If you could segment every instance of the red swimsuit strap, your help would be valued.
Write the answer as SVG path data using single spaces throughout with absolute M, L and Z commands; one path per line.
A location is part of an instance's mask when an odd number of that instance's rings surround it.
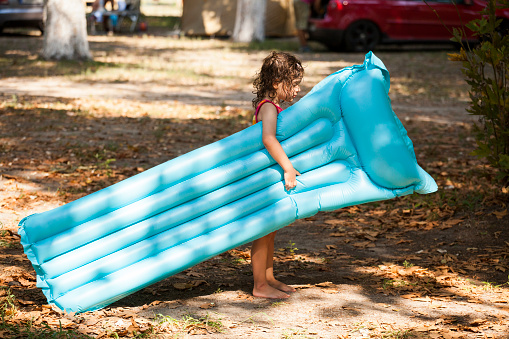
M 256 109 L 255 112 L 255 121 L 258 122 L 258 120 L 257 116 L 260 109 L 262 105 L 266 103 L 270 103 L 276 107 L 278 115 L 283 109 L 275 103 L 270 100 L 266 99 L 264 99 L 258 104 Z

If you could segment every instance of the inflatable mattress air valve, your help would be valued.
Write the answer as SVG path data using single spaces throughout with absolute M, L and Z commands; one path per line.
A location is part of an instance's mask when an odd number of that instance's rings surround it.
M 295 189 L 287 192 L 284 188 L 282 170 L 269 155 L 261 142 L 262 124 L 257 124 L 219 141 L 193 151 L 75 201 L 46 212 L 28 216 L 20 222 L 19 232 L 24 250 L 36 271 L 38 284 L 50 303 L 70 312 L 81 312 L 99 309 L 143 288 L 230 249 L 254 240 L 283 227 L 298 219 L 311 216 L 320 211 L 336 210 L 346 206 L 387 199 L 414 193 L 426 194 L 438 190 L 435 181 L 417 164 L 412 145 L 403 126 L 392 110 L 389 97 L 389 74 L 382 62 L 370 52 L 362 65 L 355 65 L 332 74 L 319 83 L 301 100 L 281 113 L 278 118 L 277 137 L 297 170 L 302 174 Z

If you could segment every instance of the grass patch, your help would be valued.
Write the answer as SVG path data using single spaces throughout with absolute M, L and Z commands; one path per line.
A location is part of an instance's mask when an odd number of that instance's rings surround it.
M 414 334 L 411 333 L 411 330 L 396 330 L 392 331 L 384 332 L 381 336 L 382 339 L 407 339 L 415 337 Z
M 157 30 L 161 29 L 165 29 L 170 31 L 175 30 L 180 28 L 181 22 L 181 17 L 173 16 L 144 16 L 143 19 L 147 24 L 149 30 L 157 29 Z
M 0 287 L 0 314 L 2 322 L 2 324 L 4 323 L 6 319 L 9 319 L 15 315 L 17 311 L 15 304 L 14 305 L 15 298 L 10 289 L 5 287 Z
M 7 248 L 13 248 L 17 247 L 16 244 L 16 243 L 3 240 L 0 240 L 0 247 Z
M 74 330 L 68 330 L 61 327 L 57 329 L 52 329 L 48 324 L 43 323 L 41 328 L 34 327 L 31 322 L 27 322 L 20 324 L 12 324 L 2 321 L 0 324 L 0 329 L 3 333 L 5 339 L 12 338 L 42 339 L 62 339 L 66 338 L 79 339 L 91 339 L 94 338 Z
M 163 332 L 169 332 L 173 333 L 176 332 L 180 333 L 199 334 L 213 333 L 222 332 L 224 327 L 220 320 L 215 320 L 211 319 L 208 313 L 205 316 L 197 318 L 189 314 L 184 315 L 181 319 L 176 319 L 170 316 L 166 316 L 159 314 L 156 317 L 155 321 L 159 326 L 158 330 L 163 330 Z
M 47 339 L 51 338 L 56 339 L 72 338 L 75 339 L 87 339 L 92 337 L 71 329 L 63 329 L 61 325 L 56 329 L 52 328 L 46 323 L 42 323 L 40 327 L 36 327 L 31 320 L 29 321 L 16 322 L 12 321 L 18 311 L 15 302 L 15 297 L 9 288 L 1 287 L 0 290 L 0 332 L 5 339 L 10 338 Z
M 7 54 L 0 58 L 0 77 L 29 77 L 65 76 L 86 75 L 94 74 L 100 70 L 106 68 L 122 68 L 121 65 L 96 61 L 75 61 L 63 60 L 58 62 L 54 61 L 48 61 L 41 58 L 37 55 L 23 56 L 15 54 Z M 0 53 L 4 52 L 0 50 Z
M 307 339 L 316 338 L 316 335 L 312 335 L 308 333 L 304 330 L 296 329 L 286 329 L 281 335 L 281 339 L 298 339 L 296 338 Z

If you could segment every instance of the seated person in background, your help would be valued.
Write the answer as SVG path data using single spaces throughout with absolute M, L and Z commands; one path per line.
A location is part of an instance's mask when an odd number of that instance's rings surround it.
M 92 5 L 92 17 L 95 22 L 98 23 L 102 22 L 103 24 L 104 30 L 108 32 L 112 31 L 112 26 L 111 28 L 109 22 L 110 17 L 104 15 L 104 12 L 106 12 L 105 6 L 109 3 L 110 5 L 110 10 L 113 11 L 115 10 L 115 0 L 95 0 L 93 4 Z
M 115 10 L 115 0 L 95 0 L 93 4 L 92 5 L 92 11 L 97 11 L 101 8 L 104 11 L 108 3 L 110 3 L 110 9 L 111 11 Z

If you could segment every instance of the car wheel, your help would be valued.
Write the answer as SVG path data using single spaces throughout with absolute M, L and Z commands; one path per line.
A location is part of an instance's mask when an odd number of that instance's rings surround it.
M 371 50 L 379 43 L 380 39 L 380 33 L 377 26 L 373 22 L 367 21 L 357 21 L 349 26 L 346 31 L 344 37 L 344 44 L 347 51 L 358 52 L 366 52 Z

